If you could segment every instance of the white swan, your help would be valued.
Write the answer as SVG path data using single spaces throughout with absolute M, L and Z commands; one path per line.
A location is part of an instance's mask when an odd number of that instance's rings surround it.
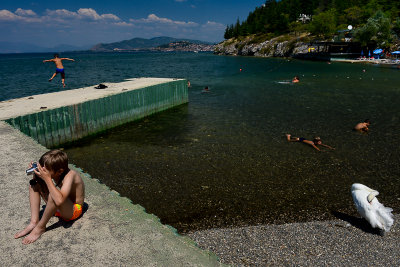
M 364 218 L 370 223 L 373 228 L 378 228 L 387 232 L 389 231 L 394 222 L 392 213 L 393 209 L 386 207 L 380 203 L 376 197 L 379 193 L 379 192 L 359 183 L 354 183 L 351 188 L 352 194 L 353 199 L 356 207 L 360 215 Z

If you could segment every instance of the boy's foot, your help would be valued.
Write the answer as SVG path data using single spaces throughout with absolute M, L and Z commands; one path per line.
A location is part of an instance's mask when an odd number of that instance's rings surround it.
M 45 229 L 37 228 L 38 227 L 34 228 L 28 236 L 24 238 L 25 239 L 21 242 L 24 244 L 29 244 L 34 242 L 38 239 L 39 239 L 41 235 L 45 232 Z
M 63 88 L 67 87 L 66 86 L 66 84 L 63 84 Z
M 19 232 L 14 235 L 15 240 L 16 239 L 26 235 L 30 233 L 36 226 L 36 224 L 30 223 L 26 228 Z

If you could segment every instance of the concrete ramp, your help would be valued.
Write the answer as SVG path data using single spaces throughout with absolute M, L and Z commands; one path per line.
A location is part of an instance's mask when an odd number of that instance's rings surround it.
M 35 243 L 28 245 L 22 245 L 22 239 L 14 239 L 13 235 L 28 224 L 30 216 L 28 194 L 29 177 L 25 176 L 25 169 L 29 161 L 38 159 L 47 149 L 4 122 L 0 122 L 0 157 L 2 164 L 0 179 L 0 211 L 2 215 L 0 219 L 1 238 L 0 243 L 0 260 L 2 266 L 151 266 L 220 266 L 216 256 L 206 251 L 199 249 L 193 241 L 186 237 L 177 235 L 174 229 L 160 223 L 157 217 L 146 213 L 141 206 L 132 204 L 129 199 L 121 197 L 107 187 L 88 175 L 81 172 L 86 186 L 86 210 L 83 216 L 72 224 L 60 221 L 54 216 L 47 225 L 47 231 Z
M 66 223 L 53 216 L 48 224 L 46 232 L 34 244 L 22 245 L 22 239 L 14 239 L 14 234 L 26 227 L 30 220 L 30 211 L 28 194 L 29 180 L 25 173 L 28 163 L 39 159 L 50 147 L 80 138 L 153 113 L 187 102 L 187 85 L 185 80 L 148 78 L 146 79 L 133 79 L 119 84 L 107 84 L 107 89 L 84 88 L 28 97 L 0 102 L 0 160 L 2 164 L 0 171 L 0 227 L 1 231 L 0 248 L 0 258 L 1 266 L 221 266 L 216 256 L 197 247 L 191 239 L 178 235 L 172 227 L 161 224 L 156 216 L 149 214 L 139 205 L 133 205 L 129 199 L 125 198 L 74 166 L 69 167 L 80 172 L 86 186 L 86 196 L 83 216 L 72 223 Z M 164 206 L 169 203 L 159 203 Z

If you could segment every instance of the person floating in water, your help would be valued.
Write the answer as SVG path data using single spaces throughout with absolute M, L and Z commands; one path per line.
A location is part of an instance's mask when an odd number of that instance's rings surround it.
M 65 75 L 64 68 L 62 64 L 62 60 L 76 61 L 74 59 L 66 58 L 60 58 L 58 54 L 54 54 L 54 58 L 52 59 L 47 60 L 43 60 L 43 63 L 48 62 L 54 62 L 56 66 L 56 70 L 55 72 L 49 80 L 50 83 L 59 72 L 61 74 L 63 87 L 65 87 Z
M 321 151 L 318 147 L 318 146 L 322 146 L 333 150 L 336 149 L 332 147 L 327 145 L 323 144 L 321 139 L 319 138 L 321 137 L 315 137 L 313 141 L 307 140 L 305 138 L 301 137 L 300 138 L 296 137 L 291 137 L 291 134 L 286 134 L 287 140 L 290 142 L 302 142 L 306 144 L 310 145 L 316 149 L 316 150 Z
M 366 121 L 357 124 L 354 128 L 354 130 L 361 132 L 365 132 L 366 134 L 369 130 L 369 128 L 368 128 L 371 123 L 369 119 L 364 120 Z
M 296 83 L 300 82 L 299 77 L 297 76 L 295 76 L 292 81 L 292 83 Z
M 208 86 L 207 86 L 201 91 L 205 93 L 210 92 Z

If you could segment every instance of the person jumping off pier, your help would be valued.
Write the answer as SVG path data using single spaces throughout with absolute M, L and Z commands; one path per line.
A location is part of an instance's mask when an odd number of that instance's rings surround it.
M 43 63 L 48 62 L 54 62 L 56 66 L 56 70 L 55 72 L 49 80 L 50 83 L 59 72 L 61 74 L 63 87 L 65 87 L 65 75 L 64 68 L 62 64 L 62 60 L 76 61 L 74 59 L 66 58 L 60 58 L 58 54 L 54 54 L 54 58 L 52 59 L 47 60 L 43 60 Z

